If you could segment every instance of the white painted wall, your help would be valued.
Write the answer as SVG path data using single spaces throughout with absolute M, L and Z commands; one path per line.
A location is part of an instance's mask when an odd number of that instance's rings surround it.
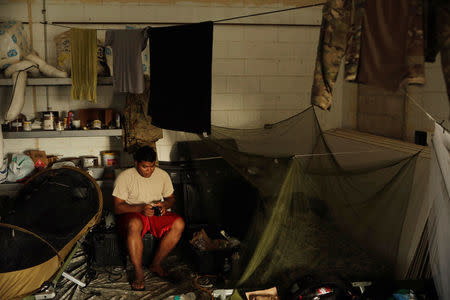
M 321 20 L 321 6 L 231 21 L 234 25 L 216 23 L 214 29 L 212 97 L 212 125 L 239 128 L 253 128 L 282 120 L 308 107 Z M 124 28 L 127 23 L 137 27 L 200 21 L 221 19 L 286 8 L 296 5 L 295 1 L 246 1 L 242 0 L 190 1 L 94 1 L 61 1 L 51 0 L 46 2 L 47 18 L 48 22 L 72 22 L 77 24 L 71 26 L 105 29 Z M 124 104 L 123 96 L 113 94 L 110 86 L 99 86 L 97 92 L 99 101 L 95 105 L 70 99 L 70 87 L 36 87 L 36 107 L 33 106 L 33 90 L 28 86 L 26 93 L 26 105 L 23 112 L 27 117 L 34 117 L 36 111 L 47 111 L 47 98 L 52 110 L 65 111 L 93 107 L 110 107 L 120 109 Z M 66 156 L 99 155 L 100 151 L 121 149 L 121 141 L 116 138 L 97 138 L 41 139 L 5 140 L 5 152 L 21 152 L 28 149 L 41 149 L 50 154 L 58 154 Z M 336 85 L 334 102 L 331 112 L 318 111 L 318 115 L 323 129 L 339 127 L 355 127 L 356 90 L 354 85 L 343 83 L 341 76 Z M 34 48 L 44 57 L 45 41 L 48 47 L 47 61 L 56 66 L 56 51 L 54 37 L 68 28 L 47 25 L 47 40 L 44 41 L 44 25 L 38 23 L 42 21 L 42 1 L 32 1 L 31 10 Z M 0 20 L 12 19 L 28 22 L 27 1 L 0 1 Z M 170 160 L 170 151 L 175 141 L 197 139 L 191 134 L 164 130 L 164 138 L 157 142 L 159 160 Z M 4 115 L 7 107 L 9 88 L 0 88 L 0 114 Z M 101 40 L 106 32 L 98 30 L 98 35 Z

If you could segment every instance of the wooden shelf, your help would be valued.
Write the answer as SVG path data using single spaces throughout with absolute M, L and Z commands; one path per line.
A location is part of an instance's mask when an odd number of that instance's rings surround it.
M 66 78 L 50 78 L 44 77 L 40 78 L 36 78 L 28 77 L 26 85 L 31 86 L 69 86 L 73 83 L 71 83 L 71 79 L 70 77 Z M 112 85 L 113 82 L 112 77 L 98 77 L 97 84 L 100 85 Z M 4 78 L 0 79 L 0 86 L 12 86 L 13 82 L 11 78 Z
M 37 130 L 33 131 L 9 132 L 3 132 L 3 139 L 15 139 L 38 138 L 53 138 L 76 137 L 95 137 L 118 136 L 122 136 L 122 129 L 101 129 L 95 130 L 73 130 L 53 131 Z

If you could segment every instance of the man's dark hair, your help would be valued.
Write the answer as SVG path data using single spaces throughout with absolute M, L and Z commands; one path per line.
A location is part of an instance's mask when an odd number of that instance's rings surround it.
M 156 161 L 156 153 L 154 149 L 152 147 L 148 146 L 143 146 L 136 151 L 134 155 L 134 160 L 138 163 L 143 162 L 141 161 L 154 162 Z

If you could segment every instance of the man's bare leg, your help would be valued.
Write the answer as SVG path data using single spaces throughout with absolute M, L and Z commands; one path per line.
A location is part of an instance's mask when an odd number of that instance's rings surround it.
M 157 252 L 150 267 L 150 271 L 155 272 L 161 277 L 166 275 L 161 265 L 161 263 L 167 256 L 170 252 L 176 245 L 180 239 L 185 226 L 185 224 L 182 218 L 177 218 L 174 222 L 169 232 L 161 239 L 158 251 Z
M 144 273 L 142 265 L 143 245 L 142 238 L 141 233 L 142 235 L 143 224 L 139 218 L 131 218 L 128 224 L 127 231 L 127 243 L 130 259 L 134 267 L 135 271 L 135 278 L 132 284 L 132 289 L 139 289 L 144 288 Z

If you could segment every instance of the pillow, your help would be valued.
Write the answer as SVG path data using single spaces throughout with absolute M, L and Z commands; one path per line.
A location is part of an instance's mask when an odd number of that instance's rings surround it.
M 69 73 L 70 75 L 71 69 L 71 36 L 70 29 L 56 36 L 54 40 L 55 40 L 56 45 L 57 65 L 59 68 Z M 105 52 L 105 48 L 99 40 L 97 40 L 97 72 L 98 76 L 110 76 L 109 68 L 106 62 Z

